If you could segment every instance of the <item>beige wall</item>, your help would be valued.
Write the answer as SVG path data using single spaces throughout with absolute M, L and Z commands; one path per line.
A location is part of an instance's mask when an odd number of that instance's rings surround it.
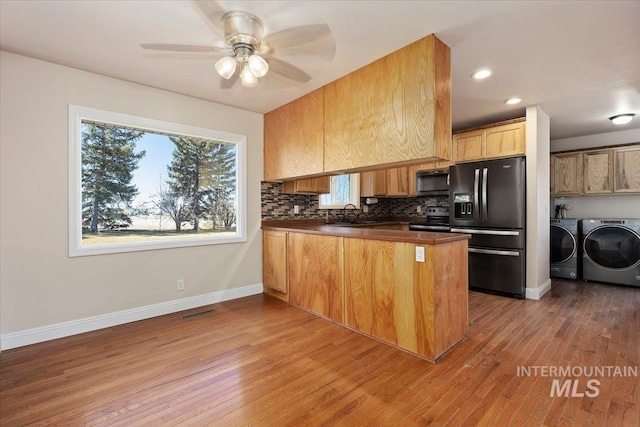
M 260 184 L 262 175 L 263 115 L 8 53 L 1 51 L 0 64 L 1 121 L 0 170 L 0 331 L 2 335 L 95 316 L 261 283 Z M 68 104 L 73 104 L 171 122 L 247 135 L 248 242 L 240 244 L 217 245 L 68 258 L 68 205 L 67 201 L 68 147 Z M 186 291 L 176 292 L 177 278 L 185 278 Z M 212 85 L 217 84 L 212 74 Z
M 526 131 L 527 181 L 527 274 L 527 298 L 539 299 L 549 288 L 550 284 L 550 273 L 549 254 L 550 240 L 549 217 L 549 155 L 550 133 L 550 119 L 538 105 L 526 107 L 527 126 Z

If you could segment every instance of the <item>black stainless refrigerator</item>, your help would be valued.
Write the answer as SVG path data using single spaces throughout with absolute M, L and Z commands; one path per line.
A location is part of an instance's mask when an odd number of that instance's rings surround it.
M 468 256 L 469 262 L 469 289 L 521 298 L 525 297 L 526 180 L 525 159 L 520 157 L 454 165 L 450 169 L 450 206 L 450 220 L 451 232 L 467 233 L 473 235 L 469 242 Z

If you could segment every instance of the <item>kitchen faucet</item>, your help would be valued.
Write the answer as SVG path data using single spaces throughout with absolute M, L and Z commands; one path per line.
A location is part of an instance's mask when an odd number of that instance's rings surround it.
M 347 221 L 346 211 L 348 206 L 352 206 L 354 209 L 358 209 L 354 204 L 350 203 L 348 204 L 346 204 L 343 209 L 342 221 L 345 222 Z M 357 220 L 359 217 L 359 212 L 356 217 Z

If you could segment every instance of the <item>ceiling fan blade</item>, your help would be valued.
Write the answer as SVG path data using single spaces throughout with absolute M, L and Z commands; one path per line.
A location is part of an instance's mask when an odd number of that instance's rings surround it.
M 226 89 L 230 89 L 237 81 L 240 75 L 240 71 L 242 67 L 237 66 L 235 71 L 233 75 L 228 79 L 227 79 L 220 77 L 220 83 L 219 87 L 224 90 Z
M 286 29 L 269 35 L 263 39 L 275 50 L 298 46 L 314 42 L 331 36 L 331 32 L 327 24 L 310 24 Z
M 195 0 L 193 1 L 210 23 L 212 27 L 221 38 L 224 38 L 224 30 L 221 22 L 221 18 L 226 12 L 222 7 L 217 1 L 207 0 Z
M 289 79 L 304 83 L 308 82 L 312 78 L 308 74 L 299 68 L 289 63 L 273 57 L 267 57 L 265 58 L 269 65 L 269 70 L 280 75 Z
M 192 45 L 170 44 L 162 44 L 144 43 L 140 45 L 142 48 L 150 50 L 157 50 L 179 52 L 197 52 L 201 53 L 203 52 L 220 53 L 227 54 L 231 54 L 234 52 L 226 47 L 212 46 Z

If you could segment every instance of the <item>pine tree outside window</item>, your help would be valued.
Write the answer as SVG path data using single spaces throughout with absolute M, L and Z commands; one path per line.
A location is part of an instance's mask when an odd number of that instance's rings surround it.
M 359 173 L 349 174 L 330 176 L 330 193 L 326 194 L 321 194 L 319 197 L 319 209 L 343 209 L 348 204 L 353 204 L 359 208 L 360 204 Z
M 76 256 L 246 241 L 245 158 L 246 136 L 75 106 L 69 106 L 70 143 L 69 200 L 70 215 L 69 224 L 70 234 L 69 255 Z

